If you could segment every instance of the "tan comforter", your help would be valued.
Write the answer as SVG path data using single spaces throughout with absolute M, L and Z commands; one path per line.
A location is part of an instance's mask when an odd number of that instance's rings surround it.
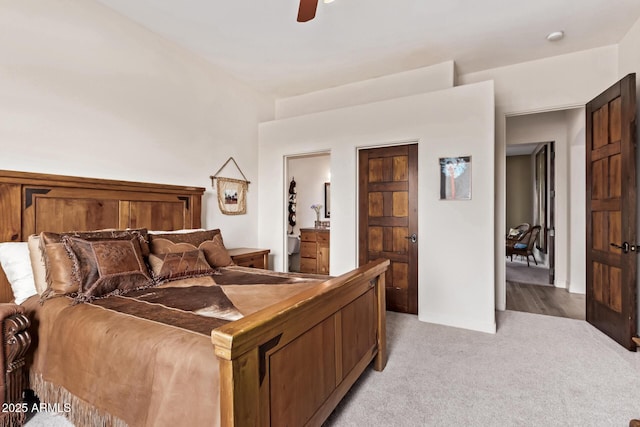
M 60 404 L 59 408 L 70 408 L 66 416 L 78 426 L 92 425 L 169 426 L 213 426 L 219 424 L 218 364 L 209 333 L 216 327 L 259 310 L 321 282 L 317 277 L 289 275 L 239 267 L 222 268 L 222 275 L 186 279 L 169 283 L 161 287 L 98 300 L 93 303 L 73 305 L 70 298 L 62 297 L 48 300 L 41 306 L 35 296 L 23 304 L 30 313 L 37 332 L 30 369 L 32 386 L 43 402 Z

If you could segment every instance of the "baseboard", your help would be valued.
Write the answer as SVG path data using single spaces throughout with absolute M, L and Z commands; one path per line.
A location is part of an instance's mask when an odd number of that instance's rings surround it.
M 423 314 L 419 314 L 418 318 L 420 321 L 459 328 L 486 333 L 495 334 L 497 329 L 495 320 L 492 322 L 486 322 L 477 320 L 454 318 L 448 315 L 429 313 L 425 313 Z
M 555 286 L 556 288 L 569 289 L 569 286 L 567 282 L 565 281 L 556 281 Z

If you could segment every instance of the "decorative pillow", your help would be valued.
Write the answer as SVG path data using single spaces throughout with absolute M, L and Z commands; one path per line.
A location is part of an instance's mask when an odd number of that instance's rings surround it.
M 159 283 L 184 278 L 214 274 L 215 272 L 206 260 L 202 250 L 192 250 L 184 252 L 159 254 L 150 254 L 149 261 L 155 281 Z
M 45 265 L 47 288 L 41 295 L 41 300 L 63 295 L 73 294 L 79 291 L 79 282 L 72 277 L 73 263 L 68 250 L 62 242 L 63 238 L 71 236 L 90 241 L 111 240 L 129 240 L 133 238 L 138 240 L 143 255 L 148 255 L 149 249 L 146 229 L 131 229 L 129 230 L 104 230 L 81 232 L 53 233 L 49 232 L 42 232 L 39 237 L 42 256 Z
M 517 237 L 521 235 L 521 231 L 518 229 L 511 228 L 508 234 L 509 237 Z
M 78 292 L 78 283 L 74 278 L 72 274 L 73 268 L 73 263 L 66 248 L 63 243 L 49 243 L 44 246 L 43 255 L 46 267 L 46 276 L 47 288 L 41 295 L 41 301 L 58 296 L 67 295 Z
M 85 302 L 98 298 L 116 294 L 122 294 L 133 290 L 146 288 L 152 286 L 153 282 L 149 274 L 142 253 L 139 240 L 136 236 L 128 240 L 116 239 L 91 241 L 75 237 L 65 236 L 62 241 L 73 261 L 73 274 L 75 281 L 79 283 L 76 302 Z
M 34 277 L 35 287 L 38 294 L 42 295 L 47 288 L 46 275 L 46 270 L 42 253 L 40 249 L 40 239 L 38 235 L 30 235 L 27 241 L 30 259 Z
M 128 240 L 135 236 L 139 240 L 142 252 L 145 257 L 149 254 L 148 231 L 144 228 L 138 229 L 130 229 L 120 230 L 116 229 L 87 231 L 73 231 L 62 233 L 43 232 L 40 234 L 41 246 L 52 243 L 61 243 L 63 237 L 68 236 L 94 241 L 99 240 L 105 240 L 109 239 L 113 240 L 118 239 L 123 239 Z
M 163 234 L 153 234 L 149 235 L 150 247 L 150 251 L 153 253 L 165 253 L 169 251 L 160 248 L 166 246 L 167 242 L 174 243 L 185 243 L 197 248 L 202 242 L 213 239 L 216 234 L 220 234 L 220 229 L 214 229 L 212 230 L 198 230 L 193 232 L 183 233 L 175 233 L 171 232 Z
M 15 303 L 20 304 L 33 295 L 37 294 L 29 255 L 28 244 L 25 242 L 8 242 L 4 243 L 0 243 L 0 262 L 11 287 L 13 292 Z
M 521 243 L 517 243 L 512 246 L 516 249 L 525 249 L 527 248 L 527 244 Z
M 232 265 L 234 264 L 223 242 L 222 235 L 217 233 L 212 240 L 206 241 L 200 244 L 199 248 L 203 250 L 207 261 L 211 265 L 215 267 L 222 267 Z
M 205 259 L 211 267 L 220 267 L 232 265 L 233 262 L 224 245 L 221 233 L 219 229 L 214 230 L 198 231 L 193 233 L 179 234 L 150 235 L 150 245 L 152 254 L 178 253 L 200 249 L 204 252 Z

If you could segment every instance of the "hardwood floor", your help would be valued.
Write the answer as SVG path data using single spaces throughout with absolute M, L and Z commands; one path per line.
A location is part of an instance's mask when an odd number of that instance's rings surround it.
M 506 288 L 507 310 L 511 310 L 584 320 L 585 318 L 585 295 L 573 294 L 564 289 L 556 288 L 552 286 L 534 285 L 518 283 L 514 283 L 507 281 Z

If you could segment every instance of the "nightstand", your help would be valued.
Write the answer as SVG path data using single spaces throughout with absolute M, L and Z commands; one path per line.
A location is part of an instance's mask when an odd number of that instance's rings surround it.
M 263 269 L 268 269 L 268 255 L 271 251 L 268 249 L 244 248 L 232 248 L 227 251 L 236 265 L 247 267 Z

